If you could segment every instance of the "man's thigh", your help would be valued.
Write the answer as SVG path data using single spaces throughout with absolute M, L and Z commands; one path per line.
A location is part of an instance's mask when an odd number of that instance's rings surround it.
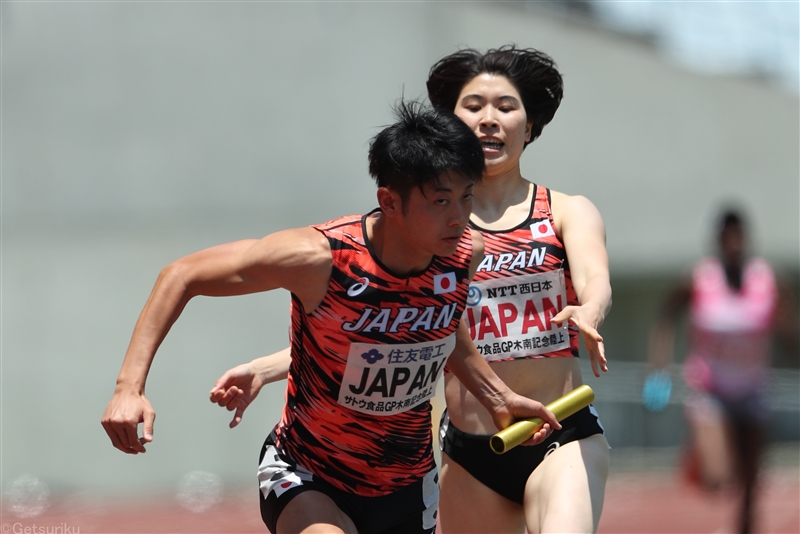
M 329 496 L 317 491 L 305 491 L 293 497 L 285 506 L 277 519 L 277 534 L 358 534 L 353 521 L 343 512 L 339 508 Z

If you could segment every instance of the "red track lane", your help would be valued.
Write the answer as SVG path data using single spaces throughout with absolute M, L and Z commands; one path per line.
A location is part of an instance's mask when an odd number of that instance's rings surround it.
M 194 513 L 180 507 L 171 495 L 131 502 L 105 501 L 89 501 L 66 497 L 57 498 L 44 513 L 34 518 L 18 518 L 3 502 L 0 506 L 4 534 L 16 532 L 32 534 L 123 533 L 186 533 L 225 532 L 230 533 L 267 532 L 260 519 L 256 494 L 254 490 L 229 492 L 222 501 L 204 512 Z M 646 533 L 734 533 L 735 503 L 730 496 L 710 496 L 681 482 L 673 473 L 615 474 L 609 479 L 604 510 L 599 529 L 601 534 Z M 796 467 L 782 470 L 774 470 L 765 476 L 757 508 L 756 532 L 774 534 L 800 534 L 800 475 Z

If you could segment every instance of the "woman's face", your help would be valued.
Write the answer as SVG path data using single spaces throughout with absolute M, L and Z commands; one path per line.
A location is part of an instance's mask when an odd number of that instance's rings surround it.
M 734 266 L 741 265 L 745 256 L 745 241 L 744 230 L 741 225 L 732 224 L 725 227 L 720 234 L 719 239 L 720 250 L 723 262 L 727 265 Z
M 518 91 L 508 79 L 501 75 L 484 73 L 475 77 L 464 86 L 458 98 L 454 112 L 460 118 L 474 131 L 481 141 L 486 163 L 486 174 L 490 176 L 505 173 L 517 168 L 525 143 L 530 140 L 531 128 Z

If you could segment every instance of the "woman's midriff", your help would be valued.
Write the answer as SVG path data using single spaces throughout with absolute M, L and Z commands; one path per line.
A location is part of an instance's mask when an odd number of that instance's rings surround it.
M 578 359 L 573 357 L 522 359 L 489 363 L 492 369 L 508 386 L 512 391 L 540 402 L 545 405 L 571 391 L 583 383 Z M 448 413 L 451 421 L 458 429 L 468 433 L 485 435 L 494 434 L 498 430 L 483 405 L 449 372 L 445 379 L 445 390 Z

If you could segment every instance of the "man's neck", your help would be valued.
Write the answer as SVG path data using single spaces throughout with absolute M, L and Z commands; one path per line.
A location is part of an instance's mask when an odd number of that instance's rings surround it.
M 393 274 L 399 277 L 406 277 L 423 271 L 429 266 L 434 256 L 418 249 L 403 238 L 403 232 L 392 227 L 392 222 L 380 211 L 366 219 L 366 232 L 373 252 L 383 265 Z

